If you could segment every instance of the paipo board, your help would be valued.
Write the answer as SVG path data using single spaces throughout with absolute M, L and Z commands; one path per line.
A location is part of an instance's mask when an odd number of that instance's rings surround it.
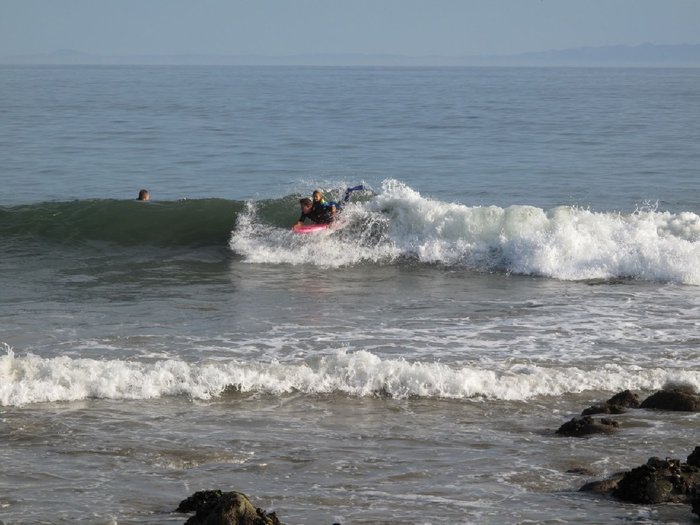
M 297 225 L 293 226 L 292 230 L 296 233 L 303 234 L 313 233 L 329 229 L 331 225 L 327 224 L 320 223 L 318 224 L 307 224 Z
M 336 220 L 331 223 L 301 224 L 302 225 L 297 224 L 292 227 L 293 233 L 305 234 L 318 232 L 329 229 L 334 230 L 342 227 L 343 223 Z M 365 190 L 364 185 L 358 185 L 356 186 L 347 188 L 343 199 L 343 203 L 347 203 L 350 199 L 352 192 Z M 342 208 L 342 203 L 333 203 L 339 212 Z

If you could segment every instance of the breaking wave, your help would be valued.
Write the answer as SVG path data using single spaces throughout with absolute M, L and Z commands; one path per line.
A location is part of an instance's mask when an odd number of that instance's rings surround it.
M 599 212 L 567 206 L 546 210 L 528 205 L 473 207 L 426 198 L 406 185 L 394 180 L 384 181 L 380 192 L 371 198 L 350 203 L 343 211 L 341 228 L 312 235 L 294 235 L 288 228 L 269 222 L 255 203 L 250 203 L 238 217 L 230 242 L 232 249 L 250 263 L 303 264 L 337 267 L 369 263 L 390 264 L 407 260 L 423 263 L 462 267 L 484 272 L 498 272 L 577 280 L 626 278 L 700 285 L 700 216 L 693 212 L 674 213 L 640 209 L 636 213 Z
M 18 358 L 8 347 L 6 356 L 0 357 L 0 406 L 15 406 L 45 402 L 70 401 L 94 398 L 115 399 L 150 399 L 171 396 L 184 396 L 204 400 L 234 392 L 274 395 L 297 393 L 312 395 L 339 394 L 358 397 L 387 396 L 397 398 L 476 399 L 524 400 L 537 396 L 556 396 L 589 390 L 618 391 L 623 389 L 650 390 L 662 388 L 668 382 L 681 382 L 700 388 L 700 372 L 680 369 L 648 368 L 610 364 L 588 369 L 572 366 L 542 366 L 530 364 L 493 364 L 491 369 L 478 364 L 460 365 L 381 358 L 367 351 L 343 352 L 293 363 L 271 362 L 220 361 L 208 363 L 192 363 L 181 360 L 162 360 L 151 362 L 60 357 L 44 358 L 30 354 Z
M 644 208 L 633 213 L 602 212 L 567 206 L 547 210 L 532 206 L 471 206 L 432 199 L 395 180 L 385 180 L 378 192 L 357 192 L 343 210 L 339 229 L 306 235 L 293 234 L 289 227 L 298 218 L 298 195 L 248 202 L 219 199 L 201 199 L 145 203 L 133 201 L 95 200 L 44 203 L 0 207 L 0 238 L 22 243 L 24 239 L 38 239 L 51 242 L 56 246 L 79 246 L 96 242 L 130 245 L 202 247 L 207 246 L 230 247 L 234 254 L 250 263 L 306 265 L 334 268 L 364 264 L 425 264 L 463 268 L 474 271 L 540 276 L 565 280 L 630 279 L 700 285 L 700 216 L 692 211 L 673 213 Z M 337 198 L 341 191 L 329 191 L 330 196 Z

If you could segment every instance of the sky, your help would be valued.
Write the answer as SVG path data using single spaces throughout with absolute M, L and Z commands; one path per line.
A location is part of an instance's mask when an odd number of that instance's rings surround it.
M 412 56 L 461 56 L 504 55 L 581 47 L 652 44 L 700 44 L 700 0 L 0 0 L 0 55 L 42 54 L 65 50 L 107 56 L 150 55 L 191 55 L 195 54 L 286 56 L 312 54 L 386 54 Z

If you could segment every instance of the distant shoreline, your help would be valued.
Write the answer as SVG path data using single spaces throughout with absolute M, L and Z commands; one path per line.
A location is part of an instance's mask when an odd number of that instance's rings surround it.
M 268 66 L 377 67 L 603 67 L 692 68 L 700 67 L 700 44 L 665 45 L 644 44 L 637 46 L 616 46 L 586 47 L 507 55 L 473 56 L 410 56 L 383 54 L 323 54 L 282 56 L 193 54 L 189 55 L 138 55 L 110 56 L 94 55 L 73 50 L 64 50 L 42 54 L 0 56 L 0 65 L 120 65 L 185 66 Z

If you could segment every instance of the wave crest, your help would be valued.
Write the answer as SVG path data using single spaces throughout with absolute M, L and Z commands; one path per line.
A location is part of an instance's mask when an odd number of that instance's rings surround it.
M 233 390 L 242 392 L 281 395 L 296 392 L 310 395 L 337 394 L 359 397 L 383 395 L 397 398 L 474 399 L 524 400 L 537 396 L 555 396 L 592 390 L 615 391 L 626 389 L 639 390 L 659 389 L 669 381 L 682 382 L 700 388 L 700 372 L 658 368 L 645 369 L 635 366 L 607 365 L 586 370 L 576 367 L 546 367 L 529 364 L 493 364 L 489 369 L 480 365 L 450 365 L 434 362 L 410 362 L 403 359 L 381 358 L 367 351 L 346 352 L 310 359 L 300 363 L 262 362 L 240 362 L 190 363 L 179 360 L 164 360 L 153 362 L 114 360 L 73 359 L 68 357 L 43 358 L 32 355 L 17 357 L 8 349 L 7 355 L 0 358 L 0 406 L 14 406 L 44 402 L 69 401 L 93 398 L 120 399 L 146 399 L 183 395 L 196 399 L 209 399 Z
M 294 235 L 288 229 L 268 224 L 253 203 L 240 215 L 230 241 L 231 248 L 252 263 L 308 264 L 329 267 L 339 267 L 364 263 L 392 263 L 408 259 L 431 264 L 462 267 L 485 272 L 499 272 L 550 277 L 571 280 L 630 278 L 700 285 L 700 217 L 691 211 L 675 214 L 650 210 L 626 214 L 594 211 L 566 206 L 545 210 L 533 206 L 521 205 L 502 208 L 496 206 L 474 207 L 425 198 L 409 187 L 395 180 L 387 180 L 374 198 L 348 205 L 342 214 L 344 228 L 311 236 Z

